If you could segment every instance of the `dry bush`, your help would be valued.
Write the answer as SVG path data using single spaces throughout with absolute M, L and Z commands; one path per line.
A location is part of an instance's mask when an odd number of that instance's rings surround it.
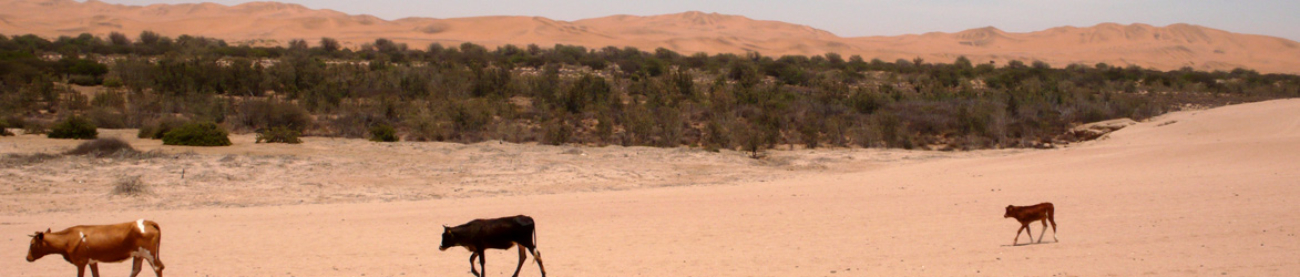
M 39 121 L 27 121 L 23 123 L 23 129 L 25 134 L 45 134 L 49 132 L 48 125 L 47 123 Z
M 257 134 L 255 143 L 260 143 L 264 142 L 269 143 L 277 143 L 298 144 L 303 143 L 299 137 L 300 133 L 287 127 L 280 126 L 276 126 Z
M 123 114 L 115 110 L 107 108 L 95 108 L 86 114 L 86 115 L 96 127 L 100 128 L 111 129 L 118 129 L 127 128 L 127 124 L 125 120 L 126 116 Z
M 161 119 L 151 123 L 141 126 L 137 135 L 138 138 L 162 139 L 165 134 L 169 131 L 189 122 L 181 118 L 169 117 L 167 118 Z
M 371 127 L 370 130 L 371 138 L 368 140 L 378 142 L 397 142 L 399 139 L 396 134 L 396 130 L 392 127 L 388 125 L 384 124 L 380 124 Z
M 121 196 L 134 197 L 147 195 L 151 195 L 152 193 L 148 185 L 141 180 L 141 176 L 129 176 L 121 178 L 116 181 L 113 189 L 110 194 L 113 196 Z
M 40 163 L 60 157 L 59 155 L 44 153 L 36 153 L 32 154 L 7 154 L 4 158 L 0 159 L 0 165 L 7 167 L 13 167 L 22 166 Z
M 307 110 L 293 103 L 270 100 L 253 99 L 245 101 L 237 107 L 237 113 L 232 116 L 231 124 L 233 129 L 267 129 L 273 127 L 286 127 L 294 131 L 301 133 L 312 125 L 312 116 Z
M 82 143 L 75 148 L 64 153 L 66 155 L 88 155 L 96 157 L 102 157 L 119 153 L 120 152 L 128 152 L 124 154 L 132 154 L 139 153 L 129 143 L 117 138 L 103 138 L 89 141 Z

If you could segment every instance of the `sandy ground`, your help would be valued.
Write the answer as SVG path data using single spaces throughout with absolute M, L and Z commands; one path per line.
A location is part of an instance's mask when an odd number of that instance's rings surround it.
M 1101 140 L 1051 150 L 948 153 L 843 149 L 776 151 L 770 161 L 755 161 L 733 152 L 714 153 L 683 149 L 563 147 L 485 143 L 470 145 L 427 143 L 380 144 L 353 140 L 311 138 L 301 145 L 261 145 L 239 135 L 233 148 L 164 148 L 151 141 L 131 141 L 138 149 L 159 149 L 169 157 L 136 160 L 65 157 L 33 164 L 3 164 L 0 176 L 0 276 L 69 276 L 76 270 L 56 256 L 25 263 L 29 232 L 51 227 L 122 222 L 144 217 L 161 223 L 164 235 L 162 255 L 169 276 L 468 276 L 466 250 L 437 251 L 441 224 L 457 225 L 474 218 L 526 214 L 538 219 L 538 245 L 551 276 L 1290 276 L 1299 272 L 1300 186 L 1300 100 L 1281 100 L 1170 114 L 1120 130 Z M 1017 222 L 1000 217 L 1007 204 L 1027 205 L 1045 201 L 1056 203 L 1061 241 L 1036 244 L 1011 245 Z M 0 138 L 0 153 L 57 152 L 76 144 L 24 136 Z M 106 196 L 115 175 L 143 175 L 156 194 L 138 198 Z M 488 251 L 488 276 L 506 276 L 514 270 L 515 252 Z M 101 267 L 109 277 L 127 274 L 130 264 L 106 264 Z M 540 276 L 531 260 L 520 275 Z M 1036 239 L 1042 225 L 1031 225 Z M 185 180 L 175 175 L 185 167 Z

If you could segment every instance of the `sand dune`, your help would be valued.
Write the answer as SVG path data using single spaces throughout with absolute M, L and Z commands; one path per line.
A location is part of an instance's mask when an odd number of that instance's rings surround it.
M 1058 67 L 1074 63 L 1091 65 L 1102 62 L 1119 66 L 1135 65 L 1166 70 L 1188 67 L 1201 70 L 1229 70 L 1241 67 L 1268 73 L 1300 73 L 1300 43 L 1276 37 L 1233 33 L 1202 26 L 1178 24 L 1160 27 L 1143 24 L 1120 25 L 1108 22 L 1089 27 L 1061 27 L 1029 33 L 1008 33 L 991 26 L 954 33 L 933 33 L 885 37 L 842 37 L 808 26 L 713 13 L 691 12 L 653 16 L 617 15 L 569 22 L 537 17 L 499 16 L 441 19 L 409 18 L 389 21 L 367 15 L 351 15 L 331 10 L 313 10 L 300 5 L 271 2 L 258 2 L 229 6 L 211 3 L 137 6 L 111 4 L 93 0 L 82 3 L 71 0 L 0 0 L 0 34 L 32 33 L 53 38 L 88 33 L 103 36 L 115 31 L 134 36 L 147 29 L 172 37 L 184 34 L 220 38 L 231 42 L 261 45 L 282 45 L 293 39 L 304 39 L 314 44 L 322 37 L 333 37 L 349 47 L 357 47 L 383 37 L 421 50 L 432 42 L 452 46 L 469 41 L 492 48 L 506 44 L 552 46 L 556 44 L 580 45 L 590 48 L 633 46 L 648 51 L 661 47 L 686 54 L 758 52 L 767 55 L 819 55 L 831 52 L 887 61 L 920 57 L 931 62 L 949 62 L 961 55 L 978 62 L 1043 61 Z
M 774 151 L 772 160 L 754 161 L 734 152 L 712 153 L 686 149 L 558 147 L 502 144 L 384 143 L 309 138 L 303 145 L 262 145 L 240 136 L 232 147 L 206 148 L 165 147 L 133 140 L 136 146 L 176 155 L 144 160 L 66 157 L 36 164 L 0 166 L 0 232 L 10 237 L 0 241 L 0 276 L 68 276 L 74 268 L 55 256 L 29 264 L 22 260 L 30 231 L 89 223 L 114 223 L 144 217 L 159 221 L 165 231 L 162 254 L 169 276 L 353 276 L 458 275 L 467 272 L 465 250 L 435 251 L 440 226 L 479 218 L 528 213 L 539 221 L 538 239 L 549 273 L 556 276 L 913 276 L 1196 276 L 1280 276 L 1297 272 L 1300 182 L 1300 100 L 1279 100 L 1168 114 L 1119 130 L 1103 139 L 1052 150 L 937 153 L 917 151 L 847 149 Z M 1018 224 L 1001 216 L 1005 204 L 1034 204 L 1049 200 L 1057 205 L 1060 242 L 1010 246 Z M 0 153 L 58 152 L 76 143 L 25 136 L 0 138 Z M 140 198 L 106 197 L 115 174 L 144 174 L 157 195 Z M 488 274 L 502 277 L 512 271 L 514 252 L 488 251 Z M 104 264 L 105 274 L 126 274 L 129 264 Z M 531 263 L 524 267 L 523 276 L 539 276 Z M 182 181 L 176 173 L 185 166 L 191 175 Z M 109 131 L 107 135 L 130 135 L 130 131 Z

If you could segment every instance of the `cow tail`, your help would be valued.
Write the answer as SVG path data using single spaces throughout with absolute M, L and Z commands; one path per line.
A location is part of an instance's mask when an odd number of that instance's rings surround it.
M 1051 223 L 1053 228 L 1055 229 L 1056 225 L 1054 218 L 1055 211 L 1054 210 L 1054 206 L 1048 206 L 1051 208 L 1047 210 L 1047 214 L 1046 214 L 1048 219 Z
M 534 258 L 534 262 L 540 265 L 542 262 L 541 254 L 540 253 L 537 233 L 537 229 L 534 223 L 532 232 L 533 240 L 533 246 L 534 246 L 532 250 Z

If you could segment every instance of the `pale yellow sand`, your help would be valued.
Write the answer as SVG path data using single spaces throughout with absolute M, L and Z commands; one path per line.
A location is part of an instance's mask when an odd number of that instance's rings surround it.
M 772 161 L 756 162 L 734 152 L 712 153 L 681 149 L 558 147 L 485 143 L 470 145 L 431 143 L 378 144 L 357 140 L 310 138 L 302 145 L 253 145 L 249 136 L 236 136 L 236 147 L 194 149 L 195 154 L 130 162 L 65 158 L 43 163 L 39 170 L 0 168 L 0 276 L 70 276 L 75 268 L 54 256 L 30 264 L 24 261 L 30 232 L 79 224 L 123 222 L 145 217 L 161 223 L 164 234 L 161 256 L 174 276 L 467 276 L 469 252 L 459 249 L 436 251 L 442 224 L 457 225 L 474 218 L 526 214 L 538 221 L 538 243 L 551 276 L 1199 276 L 1285 276 L 1299 272 L 1300 190 L 1300 100 L 1281 100 L 1170 114 L 1117 131 L 1105 139 L 1052 150 L 946 153 L 842 149 L 775 151 Z M 1045 201 L 1055 202 L 1061 241 L 1027 245 L 1010 247 L 1018 223 L 1000 216 L 1007 204 L 1027 205 Z M 96 176 L 143 173 L 157 195 L 141 198 L 107 198 L 113 180 Z M 29 137 L 0 137 L 0 153 L 59 151 L 76 143 Z M 505 276 L 514 270 L 516 252 L 488 251 L 488 276 Z M 128 274 L 129 264 L 106 264 L 101 267 L 109 277 Z M 530 258 L 521 276 L 540 276 Z M 186 181 L 180 181 L 176 164 L 188 164 Z M 154 142 L 131 141 L 142 149 L 160 148 Z M 164 146 L 168 154 L 186 150 Z M 1031 225 L 1037 240 L 1041 225 Z

